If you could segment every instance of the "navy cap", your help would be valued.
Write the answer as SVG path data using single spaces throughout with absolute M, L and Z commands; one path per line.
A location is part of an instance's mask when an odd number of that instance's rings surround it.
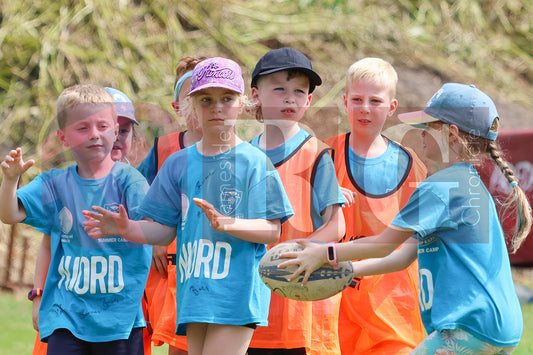
M 308 77 L 310 82 L 309 93 L 312 93 L 316 86 L 322 85 L 322 80 L 318 74 L 313 69 L 310 61 L 304 54 L 297 50 L 289 47 L 282 47 L 284 48 L 275 49 L 268 52 L 258 61 L 252 74 L 251 87 L 255 87 L 257 83 L 257 79 L 261 76 L 271 74 L 280 71 L 292 69 L 298 69 L 305 73 Z

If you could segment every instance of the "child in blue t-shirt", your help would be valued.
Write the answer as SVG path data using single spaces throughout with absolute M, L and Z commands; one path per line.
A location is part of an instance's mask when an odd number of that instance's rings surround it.
M 521 308 L 514 288 L 505 240 L 493 199 L 478 175 L 475 166 L 482 162 L 482 154 L 488 153 L 509 181 L 512 191 L 509 202 L 515 202 L 517 221 L 516 231 L 512 239 L 512 250 L 516 251 L 531 229 L 531 217 L 528 202 L 510 167 L 502 158 L 496 142 L 499 118 L 495 105 L 487 95 L 472 85 L 446 83 L 429 101 L 423 112 L 400 115 L 399 119 L 407 123 L 424 125 L 423 137 L 425 158 L 435 172 L 417 187 L 410 199 L 385 231 L 378 235 L 333 246 L 337 261 L 376 258 L 355 262 L 354 267 L 358 274 L 372 274 L 396 271 L 407 265 L 418 256 L 419 268 L 419 300 L 422 318 L 428 337 L 413 350 L 412 354 L 454 353 L 459 349 L 474 354 L 510 354 L 519 343 L 523 328 Z M 283 267 L 299 263 L 299 268 L 291 279 L 305 271 L 304 283 L 312 271 L 328 260 L 326 247 L 316 246 L 302 242 L 306 247 L 302 253 L 288 253 L 284 256 L 296 259 L 283 262 Z M 399 250 L 395 250 L 414 234 L 419 243 L 405 243 Z
M 141 299 L 151 260 L 151 247 L 129 242 L 117 236 L 96 241 L 88 236 L 84 229 L 82 211 L 94 205 L 110 210 L 116 210 L 120 204 L 126 206 L 132 218 L 138 218 L 137 207 L 144 197 L 148 186 L 141 174 L 127 164 L 113 161 L 110 154 L 118 132 L 117 115 L 113 98 L 103 87 L 92 85 L 77 85 L 64 90 L 57 100 L 58 135 L 61 142 L 71 150 L 76 163 L 65 170 L 55 169 L 42 173 L 30 183 L 17 190 L 17 183 L 21 175 L 35 163 L 31 160 L 24 163 L 20 147 L 11 151 L 1 163 L 4 176 L 0 190 L 0 197 L 4 202 L 0 208 L 0 218 L 5 223 L 26 223 L 51 236 L 51 259 L 39 312 L 39 328 L 41 339 L 48 343 L 48 353 L 95 353 L 143 354 L 142 331 L 145 323 L 141 307 Z
M 245 354 L 255 327 L 267 325 L 270 291 L 261 280 L 257 269 L 260 260 L 266 251 L 266 244 L 275 244 L 279 238 L 282 224 L 293 213 L 278 174 L 269 159 L 262 152 L 236 137 L 234 126 L 244 107 L 244 83 L 239 65 L 228 59 L 218 57 L 204 60 L 196 65 L 191 78 L 191 105 L 202 127 L 203 137 L 197 144 L 172 154 L 165 162 L 151 186 L 140 212 L 152 221 L 131 222 L 122 206 L 118 215 L 95 206 L 95 212 L 86 211 L 86 228 L 91 236 L 97 238 L 118 233 L 128 240 L 151 244 L 168 244 L 177 237 L 177 287 L 176 293 L 177 311 L 177 335 L 187 335 L 188 354 Z

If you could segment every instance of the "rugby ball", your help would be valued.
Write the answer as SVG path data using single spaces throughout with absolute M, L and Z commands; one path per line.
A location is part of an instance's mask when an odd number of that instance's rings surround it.
M 297 279 L 289 282 L 288 278 L 298 267 L 294 265 L 286 268 L 278 269 L 278 265 L 282 262 L 288 260 L 280 258 L 281 253 L 298 251 L 304 248 L 294 241 L 287 241 L 278 244 L 271 248 L 262 258 L 259 264 L 259 273 L 264 283 L 274 292 L 281 296 L 295 300 L 306 301 L 312 301 L 321 300 L 332 296 L 340 292 L 350 285 L 353 279 L 354 273 L 351 261 L 339 262 L 339 269 L 334 269 L 329 263 L 323 265 L 312 273 L 304 286 L 301 283 L 303 279 L 303 274 Z

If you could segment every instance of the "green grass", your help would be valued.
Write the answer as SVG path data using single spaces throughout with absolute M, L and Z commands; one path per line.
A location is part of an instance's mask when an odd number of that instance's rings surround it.
M 27 301 L 24 294 L 16 295 L 2 291 L 0 294 L 0 318 L 2 321 L 2 327 L 0 333 L 0 353 L 5 354 L 11 354 L 30 355 L 32 351 L 35 338 L 35 331 L 33 330 L 31 318 L 31 303 Z M 512 355 L 526 355 L 533 354 L 533 303 L 522 306 L 524 319 L 524 331 L 521 343 Z M 168 346 L 152 347 L 152 355 L 164 355 L 168 354 Z
M 36 333 L 32 326 L 31 311 L 32 309 L 31 304 L 23 293 L 17 295 L 0 290 L 0 319 L 3 321 L 0 329 L 0 354 L 9 354 L 30 355 L 33 349 Z M 168 346 L 165 345 L 160 347 L 152 346 L 152 355 L 164 355 L 168 354 Z

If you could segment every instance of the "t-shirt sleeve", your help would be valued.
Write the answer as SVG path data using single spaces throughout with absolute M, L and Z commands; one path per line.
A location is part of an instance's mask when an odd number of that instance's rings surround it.
M 181 217 L 182 203 L 182 198 L 185 202 L 187 200 L 186 196 L 181 196 L 178 186 L 171 175 L 173 165 L 166 161 L 163 165 L 147 192 L 139 207 L 138 212 L 140 216 L 150 218 L 158 222 L 172 227 L 176 227 Z
M 156 162 L 155 151 L 153 147 L 152 147 L 149 152 L 145 159 L 144 159 L 138 167 L 137 170 L 145 177 L 149 184 L 151 184 L 155 178 L 156 174 Z
M 419 236 L 424 237 L 434 232 L 446 224 L 449 219 L 448 207 L 447 203 L 443 200 L 429 188 L 428 183 L 423 183 L 414 191 L 406 205 L 400 211 L 391 224 L 400 227 L 415 230 Z
M 22 187 L 17 190 L 17 197 L 19 201 L 23 206 L 27 215 L 26 219 L 21 222 L 30 225 L 40 231 L 49 235 L 53 221 L 53 218 L 56 214 L 54 210 L 54 206 L 55 199 L 51 190 L 46 183 L 47 178 L 41 173 L 28 184 Z
M 144 177 L 137 171 L 133 170 L 130 176 L 130 181 L 125 191 L 126 210 L 127 210 L 129 218 L 135 220 L 139 220 L 143 218 L 139 210 L 141 204 L 145 197 L 148 190 L 149 186 Z
M 251 186 L 249 193 L 248 212 L 248 218 L 252 219 L 259 218 L 270 220 L 279 219 L 283 224 L 289 217 L 293 215 L 293 211 L 285 191 L 280 177 L 276 170 L 272 167 L 272 170 L 268 170 L 264 179 Z
M 327 152 L 321 156 L 317 166 L 313 182 L 313 205 L 314 211 L 319 215 L 327 207 L 336 204 L 343 204 L 346 202 L 342 194 L 336 175 L 334 164 L 330 154 Z

